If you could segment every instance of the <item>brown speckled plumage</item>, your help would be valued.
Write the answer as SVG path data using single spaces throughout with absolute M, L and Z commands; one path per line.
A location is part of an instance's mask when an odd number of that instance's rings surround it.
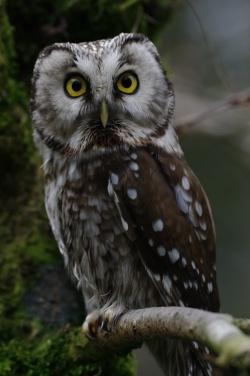
M 172 122 L 174 104 L 172 86 L 165 77 L 156 48 L 145 37 L 132 34 L 123 34 L 113 39 L 90 44 L 59 44 L 48 48 L 40 55 L 34 71 L 32 109 L 36 142 L 44 160 L 44 168 L 46 180 L 45 195 L 46 208 L 55 237 L 68 269 L 78 288 L 82 289 L 89 312 L 96 308 L 111 307 L 118 316 L 123 310 L 153 306 L 172 305 L 187 306 L 217 311 L 219 307 L 215 261 L 215 231 L 209 203 L 199 182 L 185 161 Z M 169 339 L 148 344 L 167 375 L 212 375 L 212 368 L 205 358 L 206 350 L 197 344 Z M 89 98 L 83 96 L 79 99 L 66 99 L 62 88 L 66 72 L 73 70 L 89 76 L 90 88 Z M 115 87 L 111 82 L 125 65 L 128 71 L 135 70 L 140 83 L 139 89 L 134 95 L 128 96 L 114 93 Z M 109 111 L 108 125 L 103 127 L 99 118 L 100 104 L 105 98 Z

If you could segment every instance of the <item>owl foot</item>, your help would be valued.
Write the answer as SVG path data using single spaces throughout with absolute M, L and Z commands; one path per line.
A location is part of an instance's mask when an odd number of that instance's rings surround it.
M 82 326 L 84 334 L 91 340 L 97 339 L 99 335 L 107 333 L 111 333 L 117 323 L 121 317 L 125 313 L 125 309 L 120 307 L 116 308 L 109 307 L 109 308 L 94 311 L 87 316 Z

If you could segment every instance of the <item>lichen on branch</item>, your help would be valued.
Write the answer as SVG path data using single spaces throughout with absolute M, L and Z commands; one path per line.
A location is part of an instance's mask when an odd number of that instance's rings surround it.
M 242 370 L 250 372 L 250 336 L 246 335 L 241 329 L 243 329 L 249 332 L 249 320 L 244 321 L 244 319 L 238 320 L 227 314 L 215 313 L 197 309 L 184 307 L 156 307 L 127 311 L 113 327 L 112 331 L 99 330 L 97 338 L 95 342 L 90 342 L 90 346 L 95 346 L 112 350 L 133 347 L 145 341 L 160 338 L 172 337 L 191 341 L 195 341 L 208 347 L 216 356 L 210 360 L 219 368 L 233 368 L 236 376 Z

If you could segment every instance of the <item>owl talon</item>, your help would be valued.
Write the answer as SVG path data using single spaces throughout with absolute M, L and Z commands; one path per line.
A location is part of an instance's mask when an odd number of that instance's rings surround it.
M 110 324 L 108 320 L 106 319 L 107 320 L 103 320 L 101 323 L 100 329 L 109 333 L 111 333 L 112 329 Z
M 87 316 L 82 326 L 84 334 L 91 340 L 97 339 L 98 331 L 101 327 L 102 321 L 101 322 L 101 317 L 99 311 L 95 311 L 93 312 Z
M 111 333 L 114 326 L 115 326 L 122 315 L 124 311 L 121 312 L 121 310 L 117 311 L 112 309 L 108 309 L 106 310 L 100 311 L 98 310 L 91 313 L 87 316 L 83 324 L 83 331 L 86 336 L 91 340 L 97 339 L 97 338 L 100 333 Z

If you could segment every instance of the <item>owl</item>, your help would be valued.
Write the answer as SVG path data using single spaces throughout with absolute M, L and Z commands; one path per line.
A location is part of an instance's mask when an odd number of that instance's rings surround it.
M 82 290 L 89 315 L 85 322 L 85 328 L 93 338 L 104 322 L 114 325 L 125 310 L 162 306 L 183 306 L 218 311 L 219 302 L 216 278 L 215 253 L 215 231 L 209 202 L 198 180 L 186 162 L 173 125 L 174 95 L 173 88 L 161 64 L 157 49 L 151 41 L 143 35 L 123 33 L 111 39 L 80 43 L 57 43 L 45 48 L 40 54 L 35 65 L 32 83 L 32 95 L 30 104 L 34 128 L 34 139 L 43 159 L 43 167 L 45 175 L 45 204 L 51 227 L 66 266 L 77 287 Z M 148 345 L 167 376 L 213 375 L 213 369 L 208 360 L 207 349 L 194 342 L 166 338 L 149 341 Z

